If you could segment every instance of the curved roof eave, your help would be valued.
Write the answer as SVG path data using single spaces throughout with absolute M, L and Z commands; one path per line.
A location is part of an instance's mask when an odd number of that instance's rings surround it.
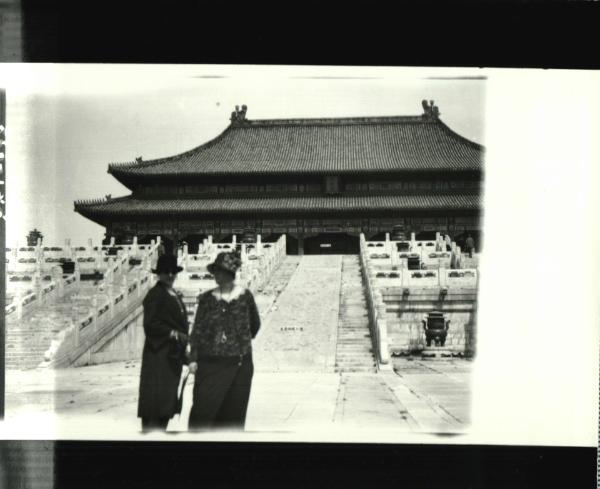
M 331 169 L 314 169 L 306 171 L 295 169 L 280 170 L 276 168 L 271 169 L 247 170 L 236 167 L 227 169 L 229 171 L 210 170 L 167 172 L 162 173 L 159 171 L 147 173 L 142 169 L 166 164 L 193 156 L 218 143 L 234 129 L 238 128 L 271 126 L 332 125 L 366 125 L 383 122 L 389 124 L 402 122 L 407 123 L 435 124 L 451 138 L 483 154 L 485 150 L 483 146 L 464 137 L 452 130 L 440 119 L 429 119 L 418 116 L 396 116 L 391 117 L 346 118 L 334 119 L 295 119 L 251 120 L 229 124 L 222 132 L 212 139 L 187 151 L 172 156 L 144 161 L 139 161 L 109 164 L 108 172 L 121 183 L 131 189 L 135 181 L 146 180 L 188 178 L 192 176 L 201 176 L 213 177 L 239 175 L 254 175 L 258 176 L 269 175 L 318 175 L 331 173 Z M 336 174 L 354 174 L 412 172 L 481 172 L 484 167 L 462 168 L 449 166 L 445 168 L 432 167 L 396 168 L 357 168 L 337 169 Z M 226 163 L 222 164 L 227 167 Z

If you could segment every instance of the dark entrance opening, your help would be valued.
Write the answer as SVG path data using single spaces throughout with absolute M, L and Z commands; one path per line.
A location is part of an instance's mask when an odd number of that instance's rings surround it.
M 380 232 L 368 237 L 367 241 L 385 241 L 386 233 L 384 232 Z
M 205 234 L 192 234 L 185 236 L 182 240 L 181 246 L 183 246 L 183 242 L 187 243 L 188 247 L 188 254 L 197 254 L 199 251 L 199 247 L 202 243 L 204 239 L 209 237 Z
M 343 233 L 323 233 L 315 236 L 308 237 L 304 239 L 304 254 L 359 254 L 359 237 Z
M 138 245 L 150 245 L 152 241 L 156 239 L 156 236 L 150 235 L 141 235 L 143 236 L 138 236 Z
M 290 234 L 286 235 L 286 254 L 291 255 L 298 255 L 299 251 L 299 240 L 295 237 L 291 236 Z
M 417 233 L 416 232 L 415 239 L 418 241 L 434 241 L 436 238 L 436 231 L 421 231 Z
M 480 230 L 467 230 L 461 233 L 454 236 L 454 240 L 461 249 L 462 252 L 466 251 L 466 240 L 469 235 L 471 235 L 474 241 L 475 245 L 475 250 L 478 254 L 482 249 L 482 236 Z
M 274 243 L 283 235 L 281 234 L 268 234 L 270 235 L 261 236 L 261 241 L 264 243 Z M 287 241 L 287 237 L 286 235 L 286 239 Z
M 174 254 L 176 253 L 174 240 L 166 236 L 161 236 L 161 244 L 163 245 L 165 254 Z

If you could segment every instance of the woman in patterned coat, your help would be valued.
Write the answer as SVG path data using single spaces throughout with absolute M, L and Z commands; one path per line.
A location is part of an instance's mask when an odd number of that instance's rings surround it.
M 251 341 L 260 329 L 260 318 L 254 298 L 250 291 L 234 283 L 235 275 L 241 264 L 238 254 L 222 252 L 218 255 L 213 263 L 207 266 L 208 271 L 214 275 L 218 287 L 199 295 L 198 306 L 190 339 L 191 348 L 190 359 L 190 373 L 195 374 L 192 409 L 190 413 L 189 426 L 190 430 L 217 428 L 244 429 L 253 373 Z

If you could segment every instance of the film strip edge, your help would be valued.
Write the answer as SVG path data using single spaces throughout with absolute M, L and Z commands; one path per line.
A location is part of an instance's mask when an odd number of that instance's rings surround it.
M 5 201 L 6 191 L 6 148 L 5 144 L 6 138 L 6 90 L 0 87 L 0 245 L 4 252 L 6 245 Z M 0 419 L 4 419 L 5 411 L 5 340 L 6 336 L 5 321 L 6 273 L 6 258 L 0 259 L 0 304 L 2 304 L 2 313 L 0 316 Z

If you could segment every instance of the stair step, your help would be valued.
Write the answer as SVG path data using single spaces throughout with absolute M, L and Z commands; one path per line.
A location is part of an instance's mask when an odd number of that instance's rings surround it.
M 358 256 L 343 257 L 342 264 L 342 280 L 340 296 L 340 307 L 338 321 L 335 370 L 346 372 L 375 372 L 375 361 L 373 355 L 369 324 L 369 317 Z

